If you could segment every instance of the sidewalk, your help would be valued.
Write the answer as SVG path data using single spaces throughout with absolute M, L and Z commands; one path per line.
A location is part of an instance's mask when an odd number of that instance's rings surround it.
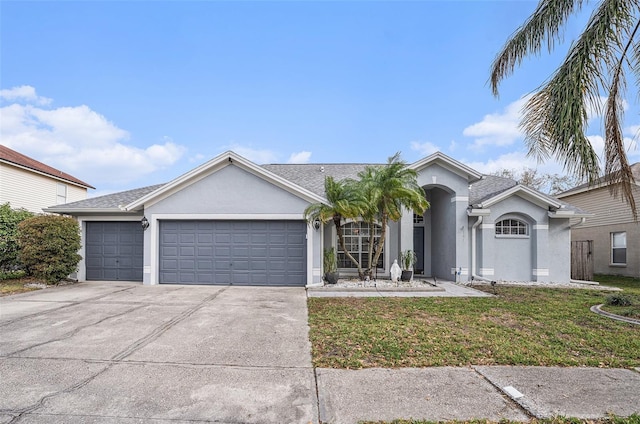
M 609 414 L 628 416 L 640 411 L 640 370 L 587 368 L 483 366 L 461 368 L 451 367 L 349 370 L 316 368 L 318 391 L 320 422 L 348 424 L 366 420 L 422 419 L 435 421 L 484 419 L 528 421 L 532 418 L 572 417 L 585 419 L 606 418 Z

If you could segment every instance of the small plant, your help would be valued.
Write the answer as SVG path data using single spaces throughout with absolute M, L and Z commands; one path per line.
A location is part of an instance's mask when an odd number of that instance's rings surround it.
M 20 249 L 19 258 L 24 268 L 29 275 L 42 279 L 49 283 L 56 283 L 67 277 L 73 272 L 77 271 L 77 265 L 82 257 L 77 253 L 81 246 L 80 239 L 80 232 L 78 224 L 73 218 L 68 217 L 47 215 L 35 217 L 22 221 L 18 227 L 18 242 Z
M 412 270 L 413 265 L 417 262 L 417 256 L 415 252 L 411 250 L 406 250 L 402 252 L 401 253 L 400 258 L 402 269 L 406 271 L 411 270 Z
M 323 257 L 324 279 L 331 284 L 336 284 L 339 277 L 337 269 L 337 258 L 336 253 L 334 247 L 328 249 L 324 248 Z
M 605 301 L 607 305 L 612 306 L 630 306 L 633 304 L 632 300 L 629 296 L 622 294 L 617 293 L 607 296 L 606 301 Z

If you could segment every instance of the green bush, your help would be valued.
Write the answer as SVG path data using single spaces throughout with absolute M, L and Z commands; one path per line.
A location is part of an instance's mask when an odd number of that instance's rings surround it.
M 20 248 L 19 258 L 24 268 L 29 275 L 44 280 L 49 283 L 56 283 L 65 278 L 73 272 L 77 271 L 77 266 L 81 256 L 77 253 L 80 248 L 80 232 L 78 224 L 73 218 L 58 216 L 38 216 L 21 222 L 18 227 L 18 241 Z
M 19 266 L 18 255 L 17 230 L 19 223 L 26 219 L 34 216 L 34 214 L 24 209 L 12 209 L 8 203 L 0 204 L 0 271 L 5 270 L 11 270 Z
M 631 306 L 633 302 L 632 303 L 632 299 L 628 296 L 623 294 L 613 294 L 606 297 L 606 304 L 612 306 Z
M 27 273 L 23 270 L 18 270 L 10 271 L 12 270 L 6 271 L 1 271 L 0 269 L 0 281 L 18 279 L 24 277 Z

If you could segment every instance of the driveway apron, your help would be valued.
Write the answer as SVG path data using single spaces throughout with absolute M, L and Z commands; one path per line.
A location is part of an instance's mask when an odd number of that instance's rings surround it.
M 0 422 L 41 423 L 59 422 L 72 423 L 170 422 L 273 423 L 308 423 L 317 421 L 318 406 L 308 333 L 306 295 L 303 288 L 146 286 L 126 283 L 83 283 L 77 285 L 0 298 Z

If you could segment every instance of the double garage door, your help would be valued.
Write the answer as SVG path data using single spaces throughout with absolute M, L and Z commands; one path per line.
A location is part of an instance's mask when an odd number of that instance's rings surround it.
M 160 222 L 159 265 L 159 282 L 177 284 L 255 285 L 283 286 L 304 286 L 306 282 L 306 224 L 302 221 L 225 221 L 165 220 Z

